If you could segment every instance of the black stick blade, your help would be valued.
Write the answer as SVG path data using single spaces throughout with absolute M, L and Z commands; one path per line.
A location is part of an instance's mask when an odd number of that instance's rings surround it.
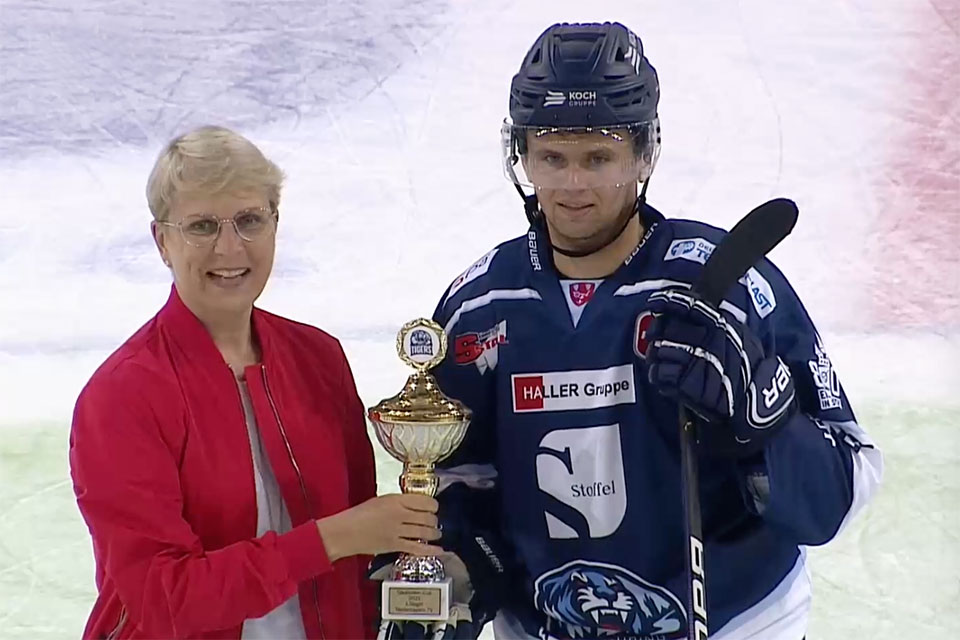
M 798 208 L 792 200 L 779 198 L 767 202 L 757 207 L 740 220 L 723 239 L 707 260 L 698 281 L 694 285 L 694 289 L 707 302 L 718 305 L 729 288 L 778 244 L 793 230 L 798 218 Z

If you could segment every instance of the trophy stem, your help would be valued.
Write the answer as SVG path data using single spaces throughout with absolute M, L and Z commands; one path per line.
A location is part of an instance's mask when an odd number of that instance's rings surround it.
M 436 582 L 443 580 L 445 576 L 442 562 L 434 556 L 419 557 L 401 553 L 394 566 L 394 574 L 396 579 L 415 583 Z M 438 488 L 438 479 L 434 471 L 434 464 L 430 462 L 408 460 L 404 464 L 404 470 L 400 477 L 400 484 L 402 493 L 435 496 Z
M 434 471 L 434 464 L 431 462 L 420 462 L 406 461 L 404 464 L 404 470 L 400 477 L 400 486 L 403 493 L 426 495 L 432 497 L 436 495 L 438 487 L 438 479 Z

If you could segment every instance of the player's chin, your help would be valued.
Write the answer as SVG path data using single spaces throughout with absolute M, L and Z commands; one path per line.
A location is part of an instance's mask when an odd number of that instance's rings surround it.
M 602 220 L 597 216 L 580 216 L 569 218 L 563 216 L 559 216 L 554 219 L 554 227 L 558 234 L 570 239 L 571 241 L 584 242 L 589 243 L 591 239 L 605 235 L 606 228 L 610 225 Z
M 568 212 L 560 207 L 556 207 L 548 218 L 548 222 L 555 231 L 570 237 L 587 237 L 597 231 L 598 227 L 602 226 L 597 216 L 591 211 L 576 211 Z
M 591 228 L 589 231 L 574 229 L 557 229 L 557 231 L 552 239 L 553 245 L 570 251 L 594 251 L 602 246 L 603 233 Z

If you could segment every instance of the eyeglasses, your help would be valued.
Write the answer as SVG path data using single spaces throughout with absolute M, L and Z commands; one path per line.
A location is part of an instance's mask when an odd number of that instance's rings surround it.
M 183 239 L 188 244 L 195 247 L 209 247 L 217 241 L 224 223 L 232 223 L 239 238 L 247 242 L 254 242 L 269 235 L 275 231 L 278 215 L 277 211 L 266 208 L 251 208 L 239 212 L 231 218 L 220 218 L 207 214 L 197 214 L 188 216 L 176 223 L 158 221 L 161 225 L 178 228 Z

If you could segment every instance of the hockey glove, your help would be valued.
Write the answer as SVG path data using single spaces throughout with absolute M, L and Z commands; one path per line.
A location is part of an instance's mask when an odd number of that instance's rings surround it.
M 741 452 L 754 451 L 788 421 L 796 410 L 794 382 L 789 368 L 775 355 L 767 356 L 759 340 L 749 328 L 700 299 L 693 291 L 670 289 L 656 292 L 649 297 L 649 310 L 657 315 L 646 331 L 648 375 L 649 382 L 662 394 L 676 399 L 710 424 L 728 424 Z M 711 434 L 703 434 L 708 442 Z
M 486 621 L 482 613 L 471 608 L 471 604 L 474 600 L 474 590 L 465 564 L 455 554 L 448 552 L 439 556 L 443 564 L 446 575 L 452 579 L 450 611 L 447 620 L 435 622 L 413 621 L 382 620 L 377 640 L 475 640 L 479 635 L 483 625 Z M 369 575 L 371 579 L 379 581 L 392 578 L 394 562 L 398 554 L 377 555 L 372 561 Z

